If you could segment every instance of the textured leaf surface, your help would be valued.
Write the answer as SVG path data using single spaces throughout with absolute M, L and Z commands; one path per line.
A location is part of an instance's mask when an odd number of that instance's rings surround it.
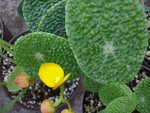
M 143 80 L 139 83 L 135 89 L 135 91 L 137 98 L 137 104 L 136 109 L 141 113 L 150 113 L 150 78 L 146 78 L 148 79 Z
M 92 92 L 96 93 L 100 90 L 98 89 L 103 85 L 101 84 L 100 84 L 92 80 L 87 77 L 84 77 L 84 81 L 83 84 L 85 89 Z
M 112 84 L 107 84 L 102 86 L 102 87 L 99 88 L 99 96 L 100 100 L 104 103 L 102 104 L 108 105 L 110 102 L 119 97 L 126 96 L 131 96 L 132 95 L 132 91 L 129 89 L 130 88 L 125 85 L 123 85 L 116 83 L 110 83 Z
M 19 66 L 22 66 L 27 74 L 32 77 L 34 78 L 38 78 L 38 72 L 40 65 L 46 62 L 52 62 L 57 64 L 61 66 L 64 70 L 65 74 L 67 74 L 71 72 L 71 77 L 74 78 L 78 77 L 82 75 L 80 69 L 77 64 L 77 63 L 69 46 L 68 41 L 66 39 L 52 34 L 40 32 L 36 32 L 25 36 L 17 41 L 15 44 L 14 55 L 15 60 Z
M 136 104 L 136 98 L 132 97 L 120 97 L 118 98 L 117 98 L 110 103 L 106 108 L 106 109 L 101 112 L 98 113 L 132 113 L 134 111 Z
M 50 7 L 51 7 L 56 3 L 62 0 L 24 0 L 23 7 L 23 15 L 26 22 L 28 26 L 31 31 L 36 31 L 38 27 L 38 25 L 42 17 L 47 11 Z
M 64 0 L 62 1 L 61 1 L 56 4 L 47 11 L 47 12 L 42 18 L 38 26 L 38 30 L 36 31 L 45 32 L 52 33 L 58 35 L 58 36 L 67 37 L 66 35 L 65 24 L 65 9 L 66 1 Z
M 102 83 L 111 82 L 117 82 L 126 83 L 134 77 L 138 71 L 142 62 L 146 51 L 148 38 L 148 34 L 146 28 L 147 24 L 146 23 L 146 18 L 144 14 L 141 9 L 141 6 L 138 0 L 123 0 L 125 1 L 117 0 L 68 0 L 66 7 L 66 31 L 69 38 L 69 42 L 72 49 L 74 53 L 78 63 L 85 75 L 93 79 L 98 82 Z
M 17 67 L 14 68 L 12 72 L 8 77 L 7 84 L 6 85 L 9 91 L 11 92 L 15 92 L 21 89 L 14 83 L 15 78 L 20 74 L 25 73 L 22 68 L 17 66 Z

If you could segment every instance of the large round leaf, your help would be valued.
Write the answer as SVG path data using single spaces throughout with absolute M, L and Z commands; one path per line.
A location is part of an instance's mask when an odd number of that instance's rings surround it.
M 65 74 L 72 73 L 71 76 L 73 78 L 78 77 L 82 75 L 80 69 L 77 64 L 77 63 L 69 46 L 68 41 L 66 39 L 52 34 L 40 32 L 36 32 L 25 36 L 17 41 L 15 44 L 14 49 L 14 57 L 17 64 L 17 65 L 22 66 L 27 74 L 33 78 L 38 78 L 38 72 L 40 65 L 46 62 L 52 62 L 57 64 L 61 66 L 64 70 Z
M 36 31 L 38 27 L 38 25 L 42 17 L 47 11 L 48 9 L 58 2 L 62 0 L 24 0 L 23 5 L 23 16 L 28 26 L 31 31 Z
M 125 96 L 123 97 L 119 97 L 114 100 L 108 104 L 109 105 L 105 108 L 107 109 L 105 109 L 101 112 L 98 113 L 132 113 L 134 111 L 136 104 L 136 99 L 133 95 L 132 97 Z
M 118 0 L 68 0 L 66 7 L 66 30 L 69 40 L 70 46 L 74 53 L 78 63 L 82 70 L 89 78 L 93 79 L 98 82 L 102 83 L 111 82 L 117 82 L 126 83 L 134 77 L 138 71 L 142 62 L 146 51 L 148 38 L 148 34 L 146 29 L 147 25 L 146 22 L 146 18 L 142 10 L 140 5 L 139 0 L 122 0 L 124 1 Z
M 136 109 L 141 113 L 150 113 L 150 78 L 148 78 L 143 80 L 137 85 L 137 88 L 136 86 L 135 91 L 137 98 L 137 104 Z
M 129 88 L 129 87 L 124 84 L 112 83 L 108 83 L 110 84 L 103 85 L 103 86 L 99 88 L 99 96 L 100 100 L 104 103 L 102 104 L 108 105 L 110 102 L 119 97 L 126 96 L 131 96 L 132 94 L 132 92 Z
M 52 33 L 58 35 L 58 36 L 67 37 L 66 35 L 65 22 L 65 9 L 66 1 L 64 0 L 62 1 L 57 3 L 46 12 L 48 13 L 45 13 L 45 14 L 42 18 L 38 26 L 38 30 L 36 31 L 45 32 Z

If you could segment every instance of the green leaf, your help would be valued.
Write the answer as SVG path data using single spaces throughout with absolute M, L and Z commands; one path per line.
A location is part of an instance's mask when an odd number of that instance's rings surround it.
M 132 94 L 132 92 L 129 88 L 129 87 L 124 84 L 122 85 L 123 84 L 114 83 L 111 83 L 104 85 L 99 88 L 99 96 L 100 100 L 104 103 L 102 104 L 108 105 L 110 102 L 119 97 L 126 96 L 131 96 Z
M 23 4 L 24 0 L 21 0 L 21 1 L 18 7 L 18 12 L 21 17 L 24 18 L 23 15 L 23 10 L 22 12 L 23 8 Z
M 8 91 L 13 92 L 15 92 L 21 89 L 21 88 L 18 87 L 14 82 L 15 78 L 19 75 L 23 73 L 25 73 L 21 67 L 17 66 L 17 68 L 16 66 L 8 77 L 7 84 L 6 85 L 8 89 Z
M 66 34 L 65 25 L 65 10 L 66 0 L 62 0 L 64 1 L 61 1 L 57 3 L 46 12 L 48 13 L 45 13 L 45 14 L 42 18 L 38 26 L 38 30 L 36 31 L 45 32 L 52 33 L 57 35 L 60 36 L 67 38 Z
M 38 71 L 41 65 L 42 64 L 46 62 L 52 62 L 57 64 L 61 66 L 64 70 L 65 74 L 72 73 L 71 76 L 71 78 L 75 78 L 80 76 L 83 75 L 78 65 L 77 64 L 76 60 L 74 57 L 73 53 L 70 48 L 67 39 L 57 36 L 56 35 L 42 32 L 36 32 L 25 36 L 17 41 L 15 44 L 14 49 L 14 57 L 17 64 L 17 65 L 22 66 L 25 72 L 32 78 L 38 79 Z
M 38 25 L 42 17 L 47 11 L 50 7 L 51 7 L 56 3 L 62 0 L 24 0 L 23 7 L 23 16 L 29 28 L 32 32 L 36 31 L 38 27 Z
M 135 91 L 135 92 L 137 99 L 137 104 L 136 109 L 141 113 L 150 113 L 150 78 L 147 78 L 143 80 L 136 86 Z
M 134 78 L 141 66 L 142 61 L 143 61 L 146 50 L 147 50 L 148 40 L 147 24 L 145 15 L 142 10 L 140 5 L 139 0 L 122 0 L 124 1 L 118 0 L 68 0 L 66 7 L 66 30 L 69 41 L 69 44 L 75 55 L 78 63 L 85 75 L 94 80 L 100 83 L 115 82 L 126 83 L 130 80 Z
M 130 97 L 126 96 L 128 97 L 125 96 L 123 97 L 119 97 L 114 100 L 108 104 L 109 105 L 105 108 L 107 109 L 105 109 L 101 112 L 98 113 L 132 113 L 134 111 L 136 104 L 136 98 L 134 96 Z
M 84 77 L 84 83 L 83 81 L 84 88 L 88 91 L 96 93 L 100 90 L 99 89 L 102 85 L 92 80 L 87 77 Z

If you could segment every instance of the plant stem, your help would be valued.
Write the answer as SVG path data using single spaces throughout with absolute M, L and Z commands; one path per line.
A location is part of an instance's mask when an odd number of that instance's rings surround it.
M 6 85 L 6 82 L 0 82 L 0 86 L 2 86 Z
M 72 111 L 71 105 L 70 105 L 69 101 L 63 98 L 62 101 L 66 103 L 70 111 Z
M 70 105 L 69 101 L 63 98 L 64 89 L 64 85 L 61 85 L 60 88 L 60 96 L 58 100 L 59 101 L 57 101 L 52 105 L 55 107 L 57 107 L 62 101 L 66 103 L 70 111 L 72 111 L 71 105 Z
M 64 89 L 64 85 L 61 85 L 60 88 L 60 97 L 63 97 Z
M 55 107 L 56 107 L 62 102 L 63 98 L 64 89 L 64 85 L 61 85 L 60 88 L 60 96 L 58 100 L 52 105 Z
M 1 53 L 0 52 L 0 56 L 4 58 L 13 63 L 16 64 L 16 62 L 8 57 L 4 55 Z
M 14 104 L 20 99 L 18 98 L 20 98 L 27 92 L 28 88 L 25 89 L 15 98 L 11 101 L 9 101 L 11 102 L 7 104 L 4 108 L 0 110 L 0 113 L 3 113 Z
M 8 46 L 8 47 L 12 47 L 13 49 L 13 45 L 3 40 L 0 40 L 0 46 L 2 44 Z
M 13 51 L 8 47 L 6 45 L 0 44 L 0 48 L 1 47 L 5 50 L 13 55 Z

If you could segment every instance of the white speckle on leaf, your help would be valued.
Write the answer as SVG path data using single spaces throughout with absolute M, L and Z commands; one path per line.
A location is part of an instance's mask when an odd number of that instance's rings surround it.
M 106 41 L 104 47 L 103 46 L 104 52 L 106 55 L 114 52 L 115 48 L 113 45 L 113 42 L 111 41 L 112 42 Z
M 143 97 L 141 97 L 140 100 L 143 104 L 145 102 L 145 98 Z
M 37 60 L 44 60 L 44 55 L 40 53 L 35 53 L 34 55 Z

